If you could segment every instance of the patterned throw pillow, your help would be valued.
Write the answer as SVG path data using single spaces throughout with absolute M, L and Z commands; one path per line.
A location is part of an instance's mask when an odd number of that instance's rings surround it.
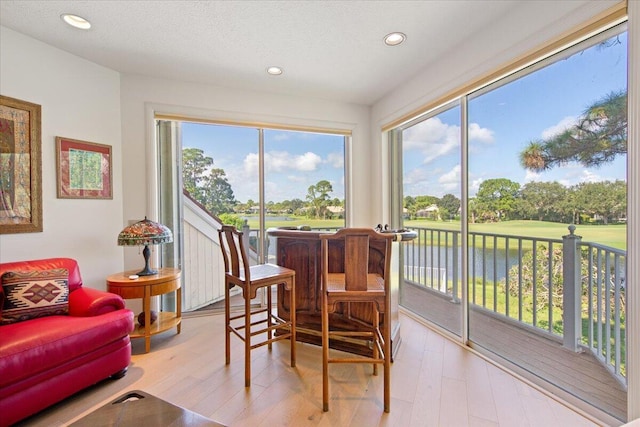
M 60 269 L 6 272 L 0 278 L 5 296 L 1 314 L 0 324 L 8 324 L 44 316 L 68 314 L 68 299 L 69 295 L 68 282 L 68 269 Z

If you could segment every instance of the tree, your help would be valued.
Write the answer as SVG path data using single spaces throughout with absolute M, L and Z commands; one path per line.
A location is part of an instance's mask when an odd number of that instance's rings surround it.
M 557 135 L 541 140 L 530 142 L 520 155 L 520 162 L 525 169 L 537 172 L 544 171 L 571 161 L 577 162 L 586 167 L 596 167 L 611 161 L 617 156 L 627 152 L 627 94 L 623 92 L 612 92 L 586 109 L 576 125 Z
M 480 212 L 484 220 L 492 221 L 493 220 L 506 220 L 515 211 L 520 185 L 517 183 L 505 178 L 498 178 L 496 179 L 489 179 L 482 182 L 479 187 L 476 197 L 477 208 Z
M 415 199 L 411 196 L 405 196 L 403 206 L 409 216 L 410 220 L 411 219 L 415 218 L 417 212 Z
M 226 175 L 223 169 L 217 168 L 210 169 L 213 165 L 213 158 L 205 156 L 203 150 L 192 148 L 185 148 L 182 153 L 183 165 L 182 171 L 184 188 L 188 191 L 193 198 L 199 202 L 210 212 L 218 215 L 224 213 L 233 212 L 236 202 L 231 186 L 228 182 Z
M 468 199 L 468 214 L 470 223 L 476 223 L 477 220 L 480 215 L 479 204 L 477 198 L 478 197 L 472 197 Z
M 461 201 L 457 197 L 452 194 L 445 194 L 437 203 L 441 211 L 441 217 L 446 218 L 452 217 L 457 215 L 460 208 Z
M 429 207 L 433 205 L 437 205 L 439 200 L 436 196 L 423 195 L 419 195 L 414 197 L 412 208 L 413 215 L 418 216 L 418 212 L 423 211 Z M 433 211 L 429 214 L 432 216 L 432 219 L 438 219 L 439 211 Z M 424 214 L 419 216 L 427 216 L 423 213 Z
M 236 215 L 228 213 L 224 213 L 219 215 L 219 218 L 222 223 L 228 225 L 232 225 L 238 229 L 238 230 L 242 230 L 244 225 L 246 221 L 245 219 L 241 218 Z
M 202 192 L 205 206 L 210 212 L 217 214 L 233 212 L 235 204 L 237 203 L 232 189 L 226 178 L 226 175 L 223 169 L 215 168 L 210 171 L 209 175 L 205 176 L 203 180 Z
M 202 195 L 198 187 L 204 178 L 204 175 L 207 169 L 213 165 L 213 159 L 209 157 L 205 157 L 203 150 L 195 148 L 185 148 L 182 152 L 182 164 L 183 186 L 191 195 L 195 199 L 202 202 Z
M 626 182 L 618 180 L 614 182 L 608 181 L 578 184 L 571 189 L 574 193 L 576 206 L 580 212 L 600 220 L 607 225 L 611 219 L 615 219 L 626 216 Z
M 526 296 L 527 305 L 523 309 L 533 312 L 533 297 L 535 296 L 535 305 L 539 308 L 562 309 L 563 276 L 562 269 L 563 256 L 562 248 L 555 247 L 550 255 L 547 245 L 537 244 L 536 255 L 534 264 L 533 251 L 526 251 L 518 265 L 511 267 L 508 274 L 509 280 L 508 292 L 510 296 L 517 298 Z M 500 282 L 504 287 L 505 279 Z
M 329 199 L 329 194 L 333 191 L 331 183 L 326 180 L 320 180 L 317 184 L 309 186 L 306 198 L 312 206 L 313 213 L 317 219 L 322 216 L 326 219 L 326 209 Z
M 295 198 L 290 201 L 290 209 L 292 213 L 299 213 L 300 210 L 304 208 L 305 204 L 301 199 Z
M 568 210 L 565 202 L 568 197 L 568 188 L 555 181 L 553 182 L 530 182 L 524 185 L 520 192 L 520 200 L 518 204 L 518 211 L 522 218 L 529 219 L 536 219 L 540 221 L 553 221 L 560 222 L 571 219 L 571 211 Z

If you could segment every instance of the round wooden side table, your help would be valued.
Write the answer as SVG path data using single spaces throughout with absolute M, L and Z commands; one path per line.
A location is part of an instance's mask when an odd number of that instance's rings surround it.
M 148 276 L 141 276 L 135 280 L 128 277 L 136 274 L 136 270 L 127 271 L 110 275 L 106 279 L 109 292 L 119 295 L 124 299 L 142 298 L 143 302 L 143 308 L 145 319 L 144 326 L 137 323 L 130 337 L 135 338 L 145 337 L 145 352 L 149 353 L 151 336 L 176 327 L 178 335 L 181 330 L 181 302 L 182 297 L 181 290 L 180 269 L 174 268 L 160 268 L 157 274 Z M 176 293 L 176 312 L 160 312 L 156 321 L 152 325 L 150 319 L 150 303 L 151 297 L 168 293 L 173 291 Z

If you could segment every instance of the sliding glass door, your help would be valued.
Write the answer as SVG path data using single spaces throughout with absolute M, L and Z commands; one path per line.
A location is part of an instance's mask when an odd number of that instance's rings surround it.
M 528 372 L 620 419 L 626 414 L 624 351 L 625 317 L 624 307 L 626 242 L 626 192 L 627 100 L 626 33 L 618 27 L 468 96 L 468 123 L 475 123 L 492 137 L 483 144 L 469 144 L 469 269 L 468 285 L 469 340 Z M 584 357 L 585 350 L 594 357 Z
M 408 123 L 399 130 L 402 158 L 403 226 L 417 231 L 417 238 L 402 245 L 404 262 L 404 285 L 401 292 L 401 304 L 452 333 L 461 336 L 461 263 L 462 247 L 460 210 L 461 194 L 461 109 L 457 101 L 428 115 Z
M 403 159 L 395 164 L 402 169 L 403 225 L 418 231 L 418 239 L 405 245 L 402 305 L 533 380 L 584 401 L 618 419 L 626 420 L 626 334 L 627 102 L 627 25 L 621 24 L 458 99 L 448 105 L 406 122 L 392 131 L 392 144 Z

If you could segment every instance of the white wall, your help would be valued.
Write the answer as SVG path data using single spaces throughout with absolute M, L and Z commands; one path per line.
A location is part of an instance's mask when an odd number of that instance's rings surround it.
M 374 150 L 370 147 L 369 128 L 369 107 L 288 96 L 149 78 L 132 75 L 123 75 L 121 79 L 123 139 L 124 185 L 124 221 L 139 219 L 146 215 L 154 220 L 152 183 L 153 171 L 153 156 L 150 148 L 153 144 L 153 130 L 150 125 L 153 112 L 180 114 L 193 117 L 228 120 L 261 122 L 351 130 L 353 137 L 352 151 L 349 156 L 350 162 L 346 167 L 351 169 L 353 179 L 348 195 L 352 207 L 350 225 L 373 226 L 379 222 L 379 216 L 372 211 L 370 180 L 369 152 Z M 125 266 L 135 268 L 135 255 L 127 251 Z M 141 163 L 146 158 L 147 164 Z
M 105 277 L 123 268 L 123 250 L 116 243 L 117 236 L 122 227 L 122 183 L 120 97 L 120 78 L 118 73 L 79 58 L 6 28 L 0 26 L 0 94 L 42 105 L 42 187 L 43 233 L 0 234 L 0 262 L 55 257 L 70 257 L 78 260 L 85 285 L 105 290 Z M 111 145 L 113 158 L 113 200 L 58 199 L 56 195 L 55 140 L 57 136 Z

